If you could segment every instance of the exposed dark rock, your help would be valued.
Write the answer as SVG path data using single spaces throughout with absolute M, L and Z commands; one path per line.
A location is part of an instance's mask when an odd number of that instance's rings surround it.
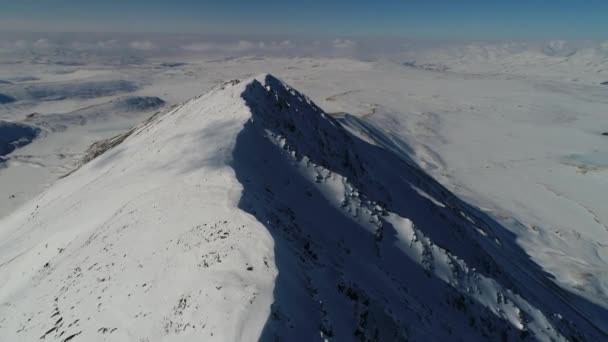
M 128 98 L 121 99 L 117 101 L 117 107 L 118 107 L 130 112 L 135 111 L 142 111 L 155 110 L 165 105 L 165 101 L 160 98 L 156 97 L 126 97 Z
M 181 62 L 163 62 L 165 63 L 161 63 L 160 66 L 170 68 L 178 67 L 187 65 L 187 63 Z

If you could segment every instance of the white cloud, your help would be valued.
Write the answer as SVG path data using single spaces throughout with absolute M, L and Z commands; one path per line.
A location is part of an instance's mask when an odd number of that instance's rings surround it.
M 190 43 L 192 44 L 188 44 L 181 47 L 183 50 L 195 52 L 200 52 L 211 51 L 216 48 L 217 48 L 217 45 L 209 43 Z
M 33 41 L 29 41 L 20 39 L 13 41 L 8 41 L 0 42 L 0 49 L 4 52 L 14 52 L 28 50 L 34 50 L 40 52 L 44 52 L 56 46 L 54 43 L 46 39 L 38 39 Z
M 17 49 L 24 49 L 28 48 L 29 44 L 24 40 L 18 40 L 14 42 L 14 47 Z
M 260 45 L 246 40 L 242 40 L 235 43 L 202 42 L 189 44 L 181 47 L 183 50 L 195 52 L 241 52 L 248 51 L 260 46 Z
M 129 45 L 132 49 L 139 50 L 148 51 L 157 49 L 157 45 L 149 41 L 134 41 L 129 44 Z
M 285 49 L 295 47 L 295 44 L 288 40 L 280 42 L 272 42 L 268 43 L 263 41 L 255 42 L 245 40 L 241 40 L 237 42 L 204 42 L 194 43 L 182 46 L 181 49 L 193 52 L 204 52 L 227 53 L 246 53 L 254 51 L 265 51 Z
M 118 44 L 118 41 L 116 40 L 109 40 L 105 41 L 100 41 L 96 43 L 97 47 L 103 49 L 107 49 L 116 48 Z
M 71 44 L 71 48 L 79 51 L 98 50 L 104 50 L 117 49 L 121 47 L 118 40 L 111 39 L 109 40 L 99 41 L 95 42 L 91 42 L 75 41 Z
M 237 51 L 244 51 L 253 49 L 255 46 L 255 44 L 249 41 L 246 41 L 242 40 L 238 42 L 235 49 Z
M 37 39 L 31 46 L 37 49 L 47 49 L 51 47 L 52 45 L 50 41 L 46 39 Z
M 332 43 L 334 47 L 334 48 L 343 49 L 348 49 L 355 48 L 357 45 L 358 44 L 354 41 L 346 39 L 344 40 L 339 39 L 335 39 Z

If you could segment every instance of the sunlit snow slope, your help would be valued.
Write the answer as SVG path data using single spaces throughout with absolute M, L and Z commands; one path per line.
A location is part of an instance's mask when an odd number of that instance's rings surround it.
M 250 80 L 229 82 L 137 127 L 125 135 L 95 145 L 89 156 L 98 157 L 63 179 L 31 203 L 0 222 L 0 341 L 222 341 L 283 340 L 287 341 L 508 340 L 605 340 L 608 327 L 607 311 L 561 289 L 515 242 L 515 237 L 483 213 L 461 201 L 410 162 L 405 147 L 364 125 L 348 130 L 305 97 L 268 74 Z

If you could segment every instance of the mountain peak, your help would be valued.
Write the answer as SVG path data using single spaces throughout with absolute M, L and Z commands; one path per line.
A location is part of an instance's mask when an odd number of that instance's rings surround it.
M 260 340 L 440 340 L 465 336 L 468 340 L 501 339 L 606 339 L 604 321 L 580 314 L 579 302 L 567 300 L 560 289 L 547 287 L 542 270 L 521 250 L 507 231 L 479 210 L 467 205 L 395 151 L 390 138 L 361 121 L 361 134 L 369 136 L 374 145 L 353 135 L 302 94 L 271 75 L 264 74 L 245 81 L 228 81 L 208 93 L 151 119 L 122 136 L 98 145 L 91 161 L 50 188 L 42 195 L 0 223 L 0 318 L 0 335 L 12 340 L 138 340 L 193 341 L 201 339 L 223 341 Z M 527 274 L 522 269 L 539 270 Z

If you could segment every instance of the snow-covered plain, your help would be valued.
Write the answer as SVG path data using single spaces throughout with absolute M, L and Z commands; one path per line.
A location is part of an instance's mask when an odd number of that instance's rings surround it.
M 390 60 L 363 61 L 346 58 L 289 58 L 269 57 L 150 59 L 131 65 L 37 65 L 25 69 L 3 64 L 0 92 L 18 100 L 0 105 L 0 119 L 41 124 L 44 117 L 65 120 L 73 113 L 112 113 L 110 120 L 91 120 L 53 131 L 48 124 L 40 138 L 8 155 L 0 171 L 0 215 L 15 212 L 0 222 L 4 312 L 0 335 L 18 338 L 52 330 L 46 338 L 61 339 L 83 330 L 81 339 L 185 339 L 206 331 L 218 340 L 300 335 L 303 341 L 316 338 L 372 337 L 381 324 L 382 337 L 495 339 L 503 336 L 603 340 L 608 330 L 608 211 L 605 204 L 608 191 L 607 109 L 608 77 L 605 47 L 564 52 L 564 46 L 553 43 L 551 51 L 518 50 L 512 46 L 476 45 L 437 51 L 430 50 Z M 111 106 L 125 96 L 158 97 L 173 106 L 203 93 L 227 79 L 243 79 L 263 71 L 270 71 L 305 93 L 336 118 L 355 140 L 329 129 L 330 142 L 306 129 L 306 138 L 289 136 L 290 126 L 247 126 L 246 121 L 255 116 L 262 95 L 247 98 L 252 83 L 223 86 L 229 88 L 190 102 L 146 126 L 151 130 L 162 123 L 162 139 L 138 133 L 38 196 L 47 187 L 79 165 L 89 143 L 120 133 L 153 114 L 153 110 L 129 111 Z M 59 98 L 35 98 L 15 83 L 72 84 Z M 353 175 L 335 159 L 343 144 L 359 156 L 373 176 Z M 188 265 L 202 263 L 192 250 L 231 254 L 231 262 L 204 268 L 204 274 L 188 274 Z M 73 305 L 57 304 L 57 310 L 70 311 L 60 323 L 41 321 L 42 307 L 63 296 Z M 90 269 L 111 274 L 111 284 L 94 274 L 68 275 L 107 252 L 113 259 Z M 139 281 L 156 285 L 129 304 L 123 300 L 126 285 Z M 202 111 L 209 120 L 167 128 L 176 116 L 190 117 Z M 102 82 L 106 89 L 97 96 L 83 96 L 76 85 Z M 72 251 L 98 229 L 111 230 L 121 225 L 134 228 L 92 236 L 95 246 Z M 231 235 L 212 248 L 204 236 L 220 230 Z M 275 150 L 276 146 L 308 151 L 293 160 Z M 117 262 L 120 248 L 133 250 L 134 258 Z M 165 290 L 176 287 L 167 272 L 176 275 L 181 293 Z M 77 330 L 61 323 L 80 318 Z M 179 249 L 167 242 L 180 240 L 189 246 Z M 141 207 L 148 208 L 145 214 L 123 214 Z M 417 165 L 440 182 L 435 183 L 412 165 Z M 388 230 L 378 241 L 378 222 Z M 145 308 L 155 305 L 165 309 L 146 314 Z M 401 306 L 385 304 L 397 298 L 405 299 Z M 213 286 L 221 286 L 228 294 L 213 293 Z M 221 112 L 225 118 L 214 123 L 213 114 Z M 362 231 L 345 237 L 342 229 Z M 118 326 L 98 326 L 105 319 Z M 127 149 L 137 138 L 145 143 Z M 272 78 L 271 92 L 281 88 Z M 223 279 L 235 288 L 216 284 Z M 467 273 L 464 281 L 454 269 Z M 56 207 L 46 203 L 57 196 Z M 288 220 L 292 229 L 281 232 Z M 306 123 L 293 124 L 298 132 Z M 409 295 L 395 289 L 399 283 Z M 135 251 L 127 242 L 138 241 Z M 141 305 L 141 313 L 128 311 Z M 464 204 L 447 189 L 472 205 Z M 62 289 L 63 277 L 71 284 Z M 83 292 L 82 298 L 66 292 Z M 162 266 L 150 270 L 150 262 Z

